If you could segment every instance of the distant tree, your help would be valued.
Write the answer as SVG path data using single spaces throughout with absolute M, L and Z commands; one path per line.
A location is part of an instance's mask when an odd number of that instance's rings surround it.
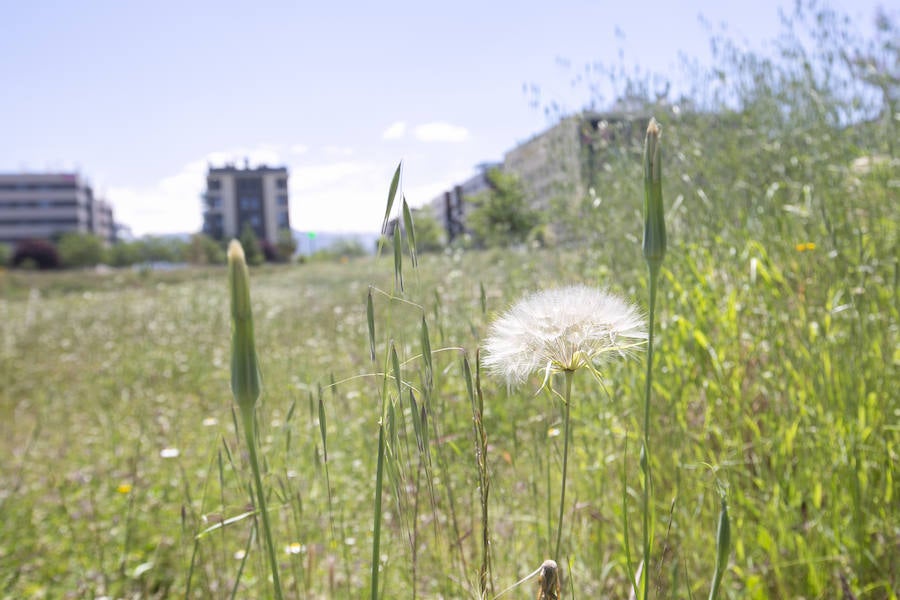
M 59 255 L 55 246 L 53 243 L 45 240 L 22 240 L 17 245 L 11 261 L 13 267 L 20 268 L 37 268 L 42 270 L 59 268 L 60 264 Z
M 105 261 L 106 257 L 105 247 L 101 238 L 96 235 L 72 232 L 61 235 L 57 248 L 62 265 L 67 268 L 75 268 L 95 266 Z
M 314 253 L 310 258 L 314 260 L 340 260 L 362 256 L 366 256 L 366 251 L 362 243 L 357 240 L 348 238 L 339 240 L 327 247 Z
M 439 252 L 445 247 L 445 234 L 443 229 L 438 221 L 426 211 L 420 209 L 412 211 L 412 215 L 415 232 L 416 248 L 418 253 Z
M 175 263 L 184 261 L 187 254 L 187 244 L 179 239 L 153 236 L 147 236 L 133 242 L 137 248 L 140 262 L 170 262 Z
M 240 241 L 244 251 L 247 263 L 250 265 L 258 265 L 262 264 L 264 260 L 264 256 L 262 248 L 252 227 L 249 223 L 245 223 L 240 236 Z
M 0 243 L 0 266 L 6 266 L 10 261 L 11 255 L 12 253 L 10 248 L 7 244 Z
M 120 267 L 131 266 L 141 261 L 140 249 L 137 242 L 119 242 L 112 245 L 107 252 L 109 263 L 113 266 Z
M 192 236 L 189 243 L 186 248 L 186 258 L 188 262 L 198 265 L 221 264 L 225 263 L 225 254 L 223 248 L 213 239 L 201 233 L 197 233 Z
M 467 219 L 467 223 L 477 244 L 484 246 L 503 246 L 525 242 L 533 228 L 537 226 L 541 220 L 539 212 L 531 208 L 527 203 L 520 182 L 515 175 L 497 169 L 493 169 L 488 172 L 487 176 L 491 189 L 470 199 L 473 206 Z
M 278 234 L 278 240 L 275 246 L 275 248 L 281 260 L 290 262 L 297 250 L 297 242 L 293 235 L 293 232 L 289 229 L 281 229 Z

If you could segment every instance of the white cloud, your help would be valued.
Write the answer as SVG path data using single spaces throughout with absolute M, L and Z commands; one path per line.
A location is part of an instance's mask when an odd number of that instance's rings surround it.
M 468 140 L 470 136 L 469 132 L 466 128 L 444 122 L 432 122 L 417 126 L 414 131 L 415 136 L 418 140 L 428 142 L 462 142 Z
M 380 227 L 392 171 L 390 165 L 379 165 L 374 162 L 362 161 L 343 161 L 315 165 L 299 166 L 292 171 L 290 183 L 291 199 L 291 223 L 295 229 L 307 231 L 377 232 Z
M 290 152 L 293 154 L 303 154 L 307 153 L 309 149 L 307 145 L 301 144 L 295 144 L 290 147 Z
M 358 161 L 345 161 L 334 163 L 327 163 L 315 165 L 302 165 L 291 170 L 290 177 L 290 186 L 292 191 L 302 192 L 311 190 L 315 191 L 349 179 L 371 171 L 375 167 L 369 163 Z
M 391 124 L 382 134 L 382 139 L 387 140 L 394 140 L 403 138 L 405 135 L 407 126 L 405 122 L 401 121 L 398 121 Z

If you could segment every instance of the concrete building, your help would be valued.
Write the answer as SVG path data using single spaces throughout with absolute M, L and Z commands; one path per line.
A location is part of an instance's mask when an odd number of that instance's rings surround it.
M 625 113 L 601 113 L 586 111 L 563 119 L 559 123 L 507 152 L 504 158 L 503 166 L 506 171 L 514 174 L 520 179 L 528 205 L 540 210 L 548 210 L 561 203 L 571 202 L 584 197 L 590 187 L 602 184 L 603 167 L 613 153 L 625 151 L 629 143 L 639 142 L 649 120 L 647 117 Z
M 16 173 L 12 174 L 0 174 L 0 242 L 13 244 L 23 239 L 45 239 L 56 240 L 63 234 L 73 232 L 97 235 L 107 242 L 115 242 L 117 230 L 111 206 L 104 201 L 95 197 L 92 186 L 78 173 Z
M 245 225 L 250 224 L 259 240 L 276 244 L 280 230 L 290 230 L 288 184 L 288 170 L 284 167 L 270 167 L 263 165 L 253 168 L 246 164 L 243 169 L 230 164 L 220 168 L 209 167 L 206 190 L 203 196 L 204 233 L 219 240 L 239 237 Z

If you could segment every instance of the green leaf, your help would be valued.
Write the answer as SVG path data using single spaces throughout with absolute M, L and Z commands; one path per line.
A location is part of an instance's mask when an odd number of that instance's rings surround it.
M 383 235 L 386 232 L 391 210 L 394 202 L 399 185 L 400 175 L 401 175 L 402 161 L 397 166 L 390 185 L 381 231 Z
M 402 384 L 400 366 L 399 360 L 395 345 L 392 340 L 391 345 L 391 360 L 393 372 L 393 376 L 395 380 L 397 388 L 398 398 L 402 398 Z
M 367 304 L 366 308 L 367 312 L 368 334 L 369 338 L 370 358 L 374 363 L 376 359 L 375 338 L 375 329 L 374 312 L 372 286 L 369 286 L 367 297 Z
M 380 235 L 377 251 L 377 256 L 381 255 L 382 250 L 393 204 L 398 190 L 402 165 L 402 160 L 398 165 L 393 176 L 390 186 L 385 211 L 381 228 L 381 237 Z
M 395 286 L 401 293 L 404 288 L 403 283 L 401 242 L 400 227 L 395 227 L 393 235 L 394 259 Z
M 415 269 L 418 265 L 416 250 L 416 244 L 414 224 L 408 204 L 404 194 L 402 202 L 402 206 L 404 225 L 406 232 L 408 249 L 410 253 L 411 261 Z
M 423 361 L 425 365 L 425 375 L 427 387 L 430 389 L 433 384 L 433 369 L 432 354 L 427 323 L 423 315 L 421 322 L 421 340 Z
M 318 402 L 318 411 L 320 432 L 322 441 L 324 462 L 328 462 L 326 434 L 326 415 L 323 400 L 321 393 L 321 389 L 320 387 Z

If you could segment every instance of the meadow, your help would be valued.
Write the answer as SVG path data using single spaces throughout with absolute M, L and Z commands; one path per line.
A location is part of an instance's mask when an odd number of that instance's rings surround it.
M 865 76 L 849 72 L 845 87 L 821 86 L 822 62 L 765 63 L 725 48 L 735 79 L 717 108 L 666 103 L 647 107 L 662 122 L 663 186 L 669 242 L 660 275 L 651 403 L 653 544 L 648 574 L 652 598 L 706 597 L 716 562 L 716 527 L 723 496 L 730 507 L 731 546 L 719 598 L 896 598 L 900 583 L 900 375 L 900 261 L 898 255 L 900 168 L 896 152 L 897 110 L 856 102 Z M 263 484 L 285 598 L 371 598 L 373 561 L 379 574 L 375 595 L 385 598 L 492 598 L 554 555 L 562 464 L 564 410 L 559 396 L 542 387 L 543 374 L 513 388 L 479 370 L 479 350 L 494 319 L 528 292 L 577 282 L 606 288 L 647 309 L 648 276 L 641 249 L 643 187 L 640 142 L 622 135 L 604 149 L 593 194 L 550 216 L 561 235 L 544 243 L 420 254 L 415 266 L 409 254 L 251 268 L 252 308 L 264 389 L 256 410 Z M 241 421 L 230 390 L 231 319 L 227 270 L 210 266 L 171 271 L 2 272 L 0 280 L 0 598 L 265 598 L 273 591 Z M 602 366 L 600 382 L 581 372 L 574 377 L 571 443 L 560 562 L 564 598 L 626 598 L 641 546 L 642 492 L 640 457 L 646 353 Z M 534 598 L 536 582 L 530 581 L 500 598 Z M 554 375 L 548 386 L 560 391 L 563 375 Z
M 687 236 L 689 220 L 670 213 L 670 249 L 661 278 L 657 371 L 653 393 L 655 569 L 651 581 L 657 597 L 697 597 L 707 590 L 715 559 L 715 526 L 721 490 L 730 504 L 733 553 L 723 584 L 726 597 L 841 597 L 841 582 L 861 598 L 894 598 L 900 566 L 900 506 L 895 472 L 899 440 L 897 275 L 896 250 L 896 195 L 847 209 L 847 218 L 870 222 L 865 232 L 836 248 L 825 238 Z M 390 257 L 253 269 L 251 283 L 264 391 L 258 411 L 266 489 L 287 597 L 358 598 L 369 592 L 379 422 L 385 405 L 390 412 L 380 553 L 382 597 L 477 598 L 482 551 L 481 482 L 471 388 L 477 351 L 492 318 L 527 291 L 574 281 L 601 285 L 641 303 L 647 287 L 639 246 L 639 203 L 625 210 L 634 226 L 581 250 L 522 248 L 421 255 L 418 267 L 404 266 L 402 291 Z M 229 388 L 230 322 L 225 268 L 162 273 L 3 273 L 2 286 L 2 529 L 0 559 L 2 597 L 267 597 L 271 586 L 249 499 L 249 472 Z M 567 585 L 578 597 L 627 596 L 623 522 L 639 523 L 638 460 L 642 359 L 609 365 L 601 386 L 587 377 L 576 379 L 565 548 Z M 540 387 L 540 376 L 519 390 L 481 376 L 490 548 L 489 589 L 497 592 L 539 566 L 552 550 L 559 483 L 561 405 Z M 891 194 L 892 171 L 877 171 L 850 183 Z M 371 360 L 366 308 L 371 293 L 376 345 Z M 402 386 L 392 377 L 391 349 L 396 351 Z M 527 584 L 508 596 L 531 597 L 535 589 Z M 424 329 L 432 360 L 423 360 Z M 633 524 L 631 548 L 640 546 Z

